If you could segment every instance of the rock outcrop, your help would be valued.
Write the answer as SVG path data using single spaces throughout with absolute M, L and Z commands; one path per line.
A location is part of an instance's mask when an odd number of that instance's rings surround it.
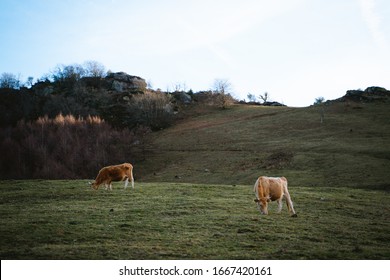
M 115 73 L 109 73 L 106 77 L 105 79 L 109 84 L 112 90 L 119 92 L 136 91 L 141 91 L 145 90 L 147 85 L 145 80 L 137 76 L 133 76 L 128 74 L 124 72 L 119 72 Z
M 346 101 L 363 102 L 378 102 L 376 101 L 384 102 L 388 101 L 390 98 L 390 91 L 384 88 L 375 86 L 371 86 L 373 87 L 369 87 L 365 90 L 348 90 L 344 96 L 336 100 L 338 101 L 342 101 L 342 102 Z

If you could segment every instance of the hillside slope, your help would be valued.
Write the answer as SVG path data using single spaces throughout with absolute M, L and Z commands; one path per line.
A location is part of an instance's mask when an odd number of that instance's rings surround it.
M 317 186 L 342 186 L 390 189 L 390 104 L 388 100 L 368 103 L 345 100 L 304 108 L 272 107 L 237 105 L 225 110 L 210 109 L 209 111 L 186 118 L 169 129 L 154 133 L 145 161 L 137 163 L 135 167 L 136 179 L 143 181 L 168 181 L 222 184 L 253 184 L 259 175 L 286 176 L 289 180 L 290 185 Z

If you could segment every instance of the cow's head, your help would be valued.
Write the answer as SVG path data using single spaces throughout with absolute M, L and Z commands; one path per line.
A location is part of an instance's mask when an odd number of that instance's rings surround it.
M 256 202 L 261 213 L 261 214 L 268 215 L 268 204 L 267 199 L 257 199 L 257 198 L 253 200 Z
M 99 186 L 94 182 L 90 182 L 88 183 L 91 187 L 92 188 L 96 190 L 97 190 Z

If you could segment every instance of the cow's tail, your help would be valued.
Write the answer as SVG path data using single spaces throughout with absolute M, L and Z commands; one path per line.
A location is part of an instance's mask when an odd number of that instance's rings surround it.
M 296 217 L 295 209 L 294 211 L 293 203 L 291 199 L 291 197 L 288 190 L 288 184 L 287 179 L 283 177 L 282 179 L 283 181 L 283 189 L 286 200 L 286 202 L 289 212 L 292 212 Z

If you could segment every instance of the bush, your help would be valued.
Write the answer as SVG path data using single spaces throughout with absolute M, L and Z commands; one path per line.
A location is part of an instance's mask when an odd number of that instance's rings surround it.
M 147 130 L 132 131 L 115 129 L 98 117 L 76 118 L 71 115 L 60 115 L 52 119 L 42 117 L 33 122 L 20 121 L 15 128 L 0 128 L 0 152 L 2 156 L 0 160 L 0 179 L 25 179 L 29 178 L 52 179 L 62 179 L 93 178 L 102 166 L 126 162 L 133 162 L 142 156 L 137 152 L 143 144 Z
M 152 130 L 156 130 L 165 128 L 171 125 L 173 118 L 173 107 L 170 95 L 164 93 L 152 92 L 149 91 L 143 94 L 134 95 L 131 99 L 129 106 L 129 123 L 150 127 Z

